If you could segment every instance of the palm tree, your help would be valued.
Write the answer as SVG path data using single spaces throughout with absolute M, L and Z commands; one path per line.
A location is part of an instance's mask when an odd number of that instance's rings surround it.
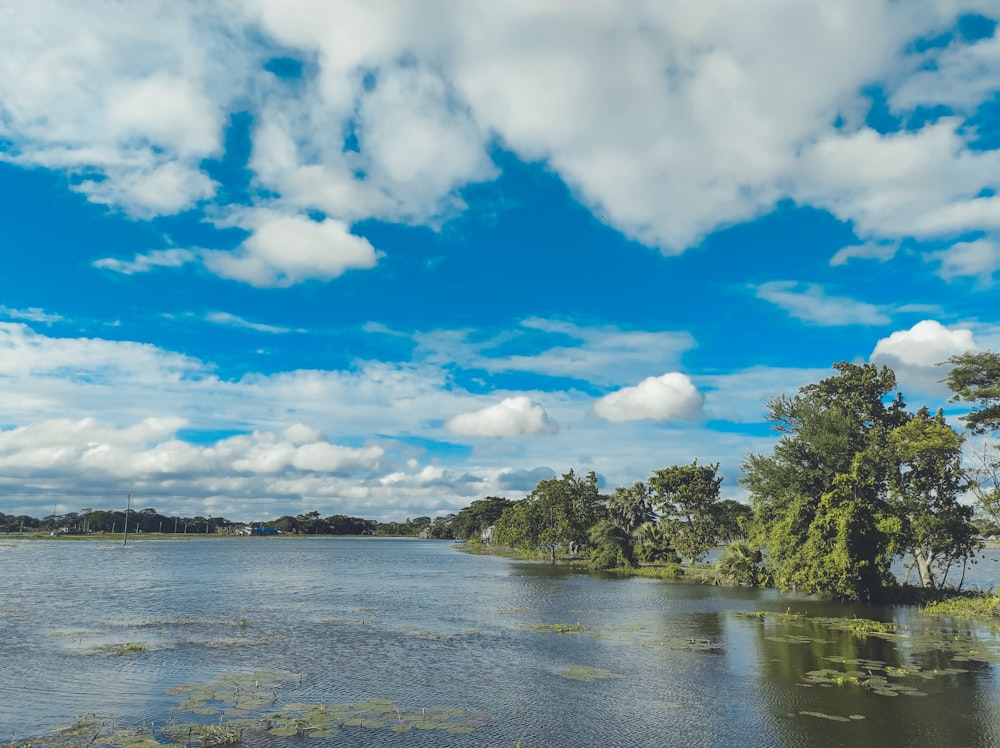
M 652 506 L 649 488 L 642 481 L 637 481 L 630 488 L 620 487 L 615 489 L 608 501 L 608 509 L 611 520 L 626 533 L 631 535 L 642 523 L 654 521 L 655 516 Z
M 733 584 L 752 587 L 761 586 L 766 580 L 766 573 L 763 567 L 761 551 L 746 541 L 740 541 L 731 544 L 724 550 L 716 565 L 721 580 Z
M 592 527 L 589 533 L 589 539 L 591 546 L 591 562 L 595 569 L 628 568 L 636 565 L 633 549 L 632 538 L 611 520 L 601 520 Z
M 633 533 L 633 537 L 639 539 L 637 556 L 643 561 L 650 563 L 662 562 L 679 563 L 680 559 L 672 546 L 670 534 L 663 525 L 653 521 L 648 521 L 641 524 Z

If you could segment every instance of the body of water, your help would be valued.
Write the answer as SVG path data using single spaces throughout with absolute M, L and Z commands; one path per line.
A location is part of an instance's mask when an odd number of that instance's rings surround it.
M 844 606 L 774 592 L 633 579 L 608 579 L 541 564 L 456 553 L 447 542 L 340 538 L 221 538 L 192 541 L 79 542 L 59 541 L 0 541 L 0 740 L 45 742 L 57 728 L 87 714 L 114 725 L 146 726 L 146 734 L 169 743 L 162 728 L 181 723 L 255 722 L 244 736 L 249 744 L 288 746 L 503 746 L 584 748 L 588 746 L 1000 746 L 1000 635 L 985 624 L 924 619 L 915 609 Z M 988 588 L 1000 554 L 992 550 L 973 569 L 979 586 Z M 319 711 L 340 715 L 322 729 L 283 730 L 294 717 L 304 724 Z M 896 624 L 867 634 L 851 624 L 854 616 Z

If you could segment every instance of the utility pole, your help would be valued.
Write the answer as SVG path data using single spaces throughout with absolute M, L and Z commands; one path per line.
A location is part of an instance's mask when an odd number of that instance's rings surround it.
M 123 541 L 123 545 L 127 545 L 128 525 L 129 512 L 130 510 L 131 493 L 129 491 L 127 498 L 127 504 L 125 514 L 124 530 Z

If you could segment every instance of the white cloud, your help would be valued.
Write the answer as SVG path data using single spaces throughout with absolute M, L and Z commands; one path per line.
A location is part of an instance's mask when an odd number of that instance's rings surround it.
M 911 111 L 920 106 L 946 106 L 969 112 L 973 111 L 980 102 L 994 94 L 1000 87 L 996 84 L 1000 77 L 1000 39 L 994 36 L 971 44 L 953 42 L 943 49 L 932 49 L 925 53 L 919 70 L 901 81 L 891 94 L 889 103 L 894 111 L 901 112 Z M 988 6 L 984 5 L 979 12 L 989 13 Z
M 677 372 L 671 372 L 658 377 L 649 377 L 635 386 L 622 388 L 601 398 L 593 407 L 594 413 L 607 421 L 620 422 L 649 419 L 654 421 L 695 420 L 700 417 L 704 397 L 696 388 L 688 376 Z
M 299 215 L 285 215 L 267 210 L 256 210 L 239 216 L 236 221 L 253 232 L 235 251 L 202 251 L 202 258 L 207 268 L 222 277 L 243 281 L 258 287 L 286 287 L 311 279 L 332 279 L 349 270 L 375 267 L 379 255 L 365 238 L 351 234 L 344 222 L 328 218 L 318 221 Z
M 292 328 L 285 327 L 253 322 L 242 317 L 226 312 L 216 311 L 205 314 L 205 320 L 214 324 L 233 327 L 249 329 L 258 332 L 262 332 L 272 334 L 281 334 L 292 332 Z
M 843 266 L 853 259 L 871 259 L 886 262 L 894 257 L 898 249 L 898 245 L 891 242 L 870 242 L 865 244 L 845 246 L 836 252 L 829 262 L 830 266 Z
M 803 284 L 796 281 L 770 281 L 755 288 L 757 297 L 774 304 L 785 311 L 791 316 L 806 323 L 823 326 L 860 325 L 877 325 L 889 323 L 890 318 L 881 307 L 844 297 L 827 296 L 821 286 L 814 284 Z
M 629 485 L 659 467 L 699 460 L 723 462 L 728 496 L 738 492 L 736 469 L 748 450 L 767 449 L 772 439 L 710 430 L 700 425 L 680 422 L 665 430 L 656 418 L 698 418 L 701 395 L 680 375 L 631 387 L 602 403 L 615 417 L 644 419 L 617 422 L 609 439 L 607 417 L 588 417 L 594 397 L 572 388 L 507 396 L 506 404 L 463 390 L 437 362 L 420 360 L 404 363 L 357 361 L 344 370 L 300 370 L 247 374 L 236 380 L 219 379 L 212 364 L 136 342 L 52 337 L 35 333 L 22 324 L 0 323 L 0 464 L 0 483 L 9 513 L 48 514 L 54 496 L 105 508 L 115 486 L 130 486 L 143 503 L 192 515 L 211 512 L 239 520 L 316 510 L 324 514 L 343 513 L 383 520 L 453 511 L 486 494 L 517 498 L 542 478 L 572 469 L 597 471 L 611 485 Z M 759 424 L 767 394 L 793 389 L 830 373 L 762 368 L 729 376 L 697 377 L 698 388 L 708 392 L 706 416 Z M 510 438 L 484 439 L 442 427 L 441 413 L 462 413 L 477 434 L 548 434 L 546 439 Z M 567 329 L 586 338 L 609 332 L 571 326 Z M 539 322 L 552 335 L 560 324 Z
M 62 316 L 57 314 L 47 313 L 42 309 L 35 307 L 31 307 L 24 309 L 14 309 L 0 304 L 0 315 L 11 319 L 20 320 L 24 320 L 32 322 L 40 322 L 48 325 L 65 320 Z
M 468 436 L 489 437 L 506 437 L 541 434 L 556 434 L 559 429 L 558 424 L 549 417 L 542 406 L 532 401 L 528 396 L 521 395 L 506 398 L 501 402 L 473 412 L 459 414 L 448 421 L 446 427 L 451 432 Z
M 897 331 L 877 342 L 870 358 L 873 362 L 887 365 L 895 371 L 902 391 L 911 390 L 927 394 L 943 395 L 947 389 L 938 381 L 944 378 L 946 370 L 938 366 L 952 356 L 977 348 L 972 331 L 966 328 L 950 329 L 933 320 L 923 320 L 907 330 Z
M 142 217 L 174 213 L 222 200 L 203 160 L 221 155 L 228 118 L 244 111 L 253 116 L 251 174 L 254 191 L 292 222 L 314 208 L 329 215 L 323 252 L 300 224 L 287 263 L 278 260 L 264 226 L 237 253 L 205 255 L 208 267 L 227 277 L 262 286 L 285 285 L 375 265 L 373 249 L 346 227 L 368 218 L 436 225 L 463 208 L 460 189 L 498 174 L 489 154 L 497 144 L 527 161 L 544 161 L 585 205 L 629 237 L 671 254 L 685 250 L 716 229 L 768 213 L 782 197 L 827 209 L 854 226 L 868 249 L 838 253 L 836 262 L 869 254 L 880 239 L 952 239 L 970 231 L 1000 232 L 1000 200 L 987 196 L 1000 172 L 1000 152 L 971 150 L 960 118 L 940 119 L 912 132 L 881 134 L 864 126 L 866 85 L 881 82 L 896 113 L 943 104 L 970 113 L 997 90 L 997 38 L 916 54 L 903 52 L 914 39 L 944 32 L 964 11 L 985 7 L 975 2 L 852 0 L 759 6 L 736 2 L 638 4 L 623 9 L 595 0 L 559 5 L 455 3 L 341 2 L 334 8 L 316 0 L 190 3 L 40 0 L 7 8 L 0 33 L 0 138 L 11 145 L 2 158 L 22 165 L 68 171 L 87 198 Z M 285 80 L 265 70 L 264 61 L 279 52 L 306 60 L 302 79 Z
M 938 274 L 944 279 L 949 281 L 961 277 L 974 277 L 981 287 L 988 288 L 993 285 L 995 274 L 1000 267 L 1000 245 L 990 239 L 979 239 L 974 241 L 956 243 L 947 249 L 926 254 L 926 260 L 939 262 Z
M 471 369 L 480 369 L 490 372 L 529 372 L 555 377 L 565 377 L 598 384 L 618 384 L 677 365 L 682 354 L 697 346 L 690 333 L 678 331 L 623 330 L 611 325 L 586 327 L 563 321 L 539 318 L 528 318 L 516 329 L 492 339 L 470 342 L 468 332 L 451 330 L 417 334 L 418 354 L 430 363 L 454 362 Z M 532 333 L 542 333 L 544 338 L 540 343 L 532 337 Z M 535 350 L 531 353 L 514 353 L 510 351 Z
M 248 59 L 258 54 L 250 45 L 236 43 L 241 31 L 232 27 L 229 9 L 152 2 L 130 7 L 98 0 L 85 7 L 54 0 L 41 0 L 32 4 L 5 8 L 0 43 L 6 51 L 0 74 L 0 134 L 10 145 L 6 158 L 22 165 L 62 169 L 83 177 L 77 188 L 92 200 L 121 208 L 139 217 L 178 212 L 214 195 L 215 185 L 200 169 L 201 158 L 221 153 L 223 130 L 230 103 L 241 96 Z
M 126 275 L 147 272 L 155 268 L 164 267 L 172 268 L 180 267 L 197 259 L 197 254 L 190 250 L 173 248 L 164 250 L 157 250 L 142 254 L 136 254 L 132 261 L 128 261 L 111 258 L 102 258 L 93 262 L 94 267 L 111 270 Z

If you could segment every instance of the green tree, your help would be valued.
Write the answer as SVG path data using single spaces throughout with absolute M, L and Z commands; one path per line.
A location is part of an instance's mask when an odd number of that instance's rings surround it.
M 641 481 L 636 481 L 631 487 L 617 487 L 612 493 L 608 500 L 608 511 L 609 519 L 615 523 L 624 532 L 629 535 L 635 532 L 642 524 L 656 520 L 649 487 Z
M 716 508 L 716 518 L 717 532 L 719 541 L 727 543 L 733 543 L 746 540 L 747 535 L 753 516 L 753 509 L 746 504 L 732 499 L 719 501 Z
M 652 492 L 652 500 L 661 516 L 660 523 L 672 536 L 672 545 L 681 556 L 693 563 L 698 562 L 717 541 L 717 508 L 722 477 L 717 474 L 719 464 L 700 466 L 695 459 L 691 465 L 671 467 L 655 471 L 649 481 Z
M 887 434 L 908 420 L 902 396 L 888 397 L 897 385 L 893 370 L 869 364 L 856 365 L 842 362 L 834 365 L 837 375 L 802 388 L 794 398 L 782 395 L 768 401 L 768 420 L 781 435 L 770 456 L 750 454 L 743 465 L 743 483 L 750 492 L 755 515 L 750 538 L 755 546 L 766 549 L 766 563 L 777 587 L 856 600 L 870 600 L 882 597 L 891 580 L 893 517 L 888 495 L 888 484 L 893 465 Z
M 495 524 L 494 537 L 496 544 L 504 547 L 525 550 L 534 550 L 539 546 L 541 530 L 541 519 L 536 508 L 529 498 L 514 502 L 504 510 L 501 516 Z
M 630 568 L 636 566 L 636 561 L 633 551 L 633 539 L 620 525 L 609 519 L 601 519 L 590 530 L 589 535 L 591 563 L 594 569 L 603 570 L 615 568 Z
M 517 502 L 505 510 L 495 526 L 495 540 L 501 545 L 528 550 L 545 550 L 555 562 L 557 548 L 565 548 L 572 552 L 586 545 L 590 528 L 605 514 L 604 497 L 599 493 L 596 474 L 591 472 L 584 478 L 579 478 L 571 470 L 560 478 L 542 480 L 523 502 Z
M 727 546 L 723 551 L 716 564 L 721 580 L 731 584 L 753 587 L 762 586 L 766 581 L 766 572 L 763 565 L 763 558 L 760 550 L 746 541 L 737 541 Z
M 461 539 L 475 538 L 480 536 L 489 526 L 494 525 L 503 513 L 512 503 L 509 499 L 498 497 L 490 496 L 472 502 L 469 506 L 462 509 L 456 514 L 452 522 L 452 531 L 455 537 Z
M 953 393 L 952 402 L 971 402 L 971 411 L 961 418 L 970 434 L 982 438 L 980 446 L 972 451 L 973 464 L 969 471 L 971 481 L 970 488 L 981 511 L 991 518 L 994 524 L 1000 524 L 1000 452 L 996 439 L 1000 426 L 1000 354 L 990 351 L 974 353 L 969 352 L 949 358 L 946 363 L 952 365 L 945 380 Z
M 968 486 L 961 463 L 963 437 L 947 425 L 940 410 L 932 417 L 926 407 L 920 409 L 910 421 L 894 429 L 888 437 L 896 453 L 898 469 L 892 480 L 892 494 L 899 527 L 896 543 L 900 552 L 911 557 L 924 587 L 939 588 L 945 584 L 949 569 L 956 564 L 965 565 L 979 547 L 975 528 L 971 522 L 974 507 L 961 504 L 958 499 Z
M 634 550 L 637 560 L 647 563 L 679 563 L 680 559 L 672 544 L 672 538 L 667 529 L 654 521 L 642 523 L 633 534 L 633 538 L 637 541 L 634 546 Z

